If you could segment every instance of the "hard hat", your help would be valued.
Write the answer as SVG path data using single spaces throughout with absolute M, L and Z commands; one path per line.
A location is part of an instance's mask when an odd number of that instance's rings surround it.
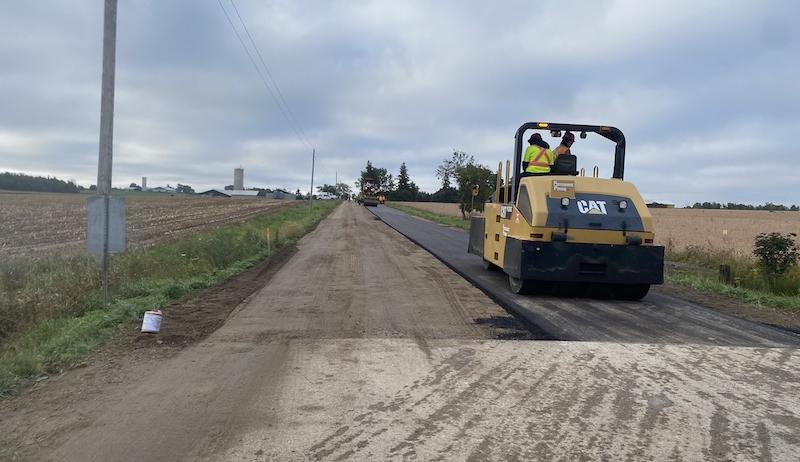
M 535 133 L 533 134 L 532 134 L 528 141 L 529 143 L 533 143 L 534 140 L 541 141 L 539 142 L 544 141 L 539 133 Z

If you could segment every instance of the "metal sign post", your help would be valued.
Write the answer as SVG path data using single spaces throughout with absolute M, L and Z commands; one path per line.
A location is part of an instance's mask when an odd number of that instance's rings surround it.
M 117 2 L 117 0 L 105 0 L 104 11 L 103 57 L 102 72 L 101 112 L 97 192 L 103 196 L 104 208 L 103 212 L 104 218 L 103 257 L 102 255 L 103 274 L 102 279 L 104 304 L 107 308 L 109 301 L 108 285 L 110 260 L 109 255 L 109 206 L 111 190 L 114 100 Z

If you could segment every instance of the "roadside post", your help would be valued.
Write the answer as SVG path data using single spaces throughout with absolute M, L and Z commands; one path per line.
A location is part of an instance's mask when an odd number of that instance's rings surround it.
M 474 184 L 472 187 L 471 208 L 471 212 L 475 210 L 474 203 L 475 197 L 477 197 L 479 193 L 479 188 L 481 187 L 477 184 Z
M 110 252 L 124 252 L 126 240 L 126 227 L 124 198 L 111 198 L 112 186 L 113 130 L 115 74 L 117 0 L 104 0 L 104 19 L 101 106 L 97 191 L 97 195 L 87 199 L 87 244 L 89 252 L 102 256 L 102 279 L 104 306 L 109 307 L 109 288 Z
M 312 160 L 311 181 L 311 187 L 309 195 L 310 209 L 310 210 L 313 209 L 313 195 L 314 179 L 315 157 L 315 148 L 312 148 Z

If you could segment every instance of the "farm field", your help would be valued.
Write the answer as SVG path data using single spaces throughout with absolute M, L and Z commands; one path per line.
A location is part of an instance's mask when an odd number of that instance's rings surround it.
M 730 250 L 742 255 L 751 255 L 754 236 L 764 232 L 800 233 L 800 212 L 741 211 L 735 210 L 662 209 L 649 209 L 654 218 L 657 243 L 678 251 L 691 246 L 697 246 L 709 249 Z M 446 203 L 408 202 L 403 204 L 436 213 L 455 216 L 460 216 L 458 204 Z
M 297 206 L 300 201 L 288 201 L 253 199 L 211 198 L 192 196 L 145 194 L 126 194 L 128 214 L 128 241 L 131 246 L 141 246 L 219 227 L 226 224 L 243 222 L 256 215 L 279 208 Z M 22 255 L 54 250 L 79 251 L 83 249 L 86 236 L 86 201 L 89 196 L 84 194 L 26 193 L 0 192 L 0 255 Z

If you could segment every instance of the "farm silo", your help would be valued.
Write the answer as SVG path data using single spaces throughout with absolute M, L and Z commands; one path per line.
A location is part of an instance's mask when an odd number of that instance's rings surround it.
M 234 190 L 244 190 L 243 180 L 244 176 L 244 171 L 242 167 L 239 167 L 234 169 Z

